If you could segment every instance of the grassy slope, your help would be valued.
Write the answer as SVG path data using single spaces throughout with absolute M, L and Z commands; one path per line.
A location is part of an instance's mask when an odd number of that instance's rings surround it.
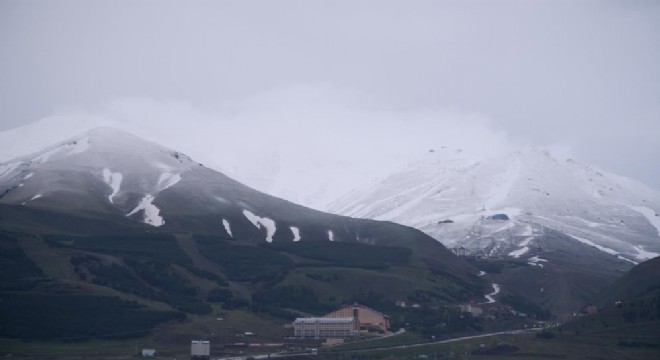
M 391 302 L 409 297 L 419 290 L 438 294 L 437 303 L 450 303 L 465 299 L 471 292 L 474 296 L 481 292 L 483 286 L 476 277 L 464 272 L 471 267 L 453 258 L 445 264 L 430 263 L 421 255 L 434 254 L 441 248 L 421 242 L 411 249 L 325 242 L 300 253 L 300 248 L 280 248 L 236 242 L 226 243 L 231 247 L 240 247 L 238 253 L 250 249 L 264 258 L 257 258 L 256 262 L 268 265 L 275 259 L 289 259 L 274 265 L 282 265 L 275 282 L 235 279 L 224 285 L 219 285 L 213 278 L 229 279 L 227 269 L 233 265 L 220 257 L 219 262 L 212 262 L 213 254 L 202 250 L 206 241 L 187 235 L 175 236 L 151 231 L 143 236 L 129 225 L 130 236 L 111 235 L 87 236 L 80 234 L 89 231 L 77 225 L 85 220 L 64 216 L 41 222 L 42 212 L 31 210 L 28 217 L 22 217 L 10 212 L 2 213 L 1 227 L 10 230 L 24 230 L 39 225 L 31 230 L 45 235 L 12 234 L 23 254 L 44 271 L 51 285 L 38 291 L 70 291 L 76 294 L 110 297 L 128 301 L 136 301 L 148 311 L 172 311 L 178 304 L 156 298 L 146 298 L 113 286 L 102 286 L 91 281 L 96 277 L 94 269 L 110 269 L 113 265 L 124 270 L 146 289 L 160 290 L 153 282 L 143 277 L 129 260 L 139 258 L 141 262 L 167 262 L 167 272 L 197 289 L 197 298 L 203 301 L 212 289 L 227 285 L 237 298 L 249 299 L 254 293 L 289 287 L 310 289 L 322 306 L 313 311 L 301 312 L 293 306 L 286 310 L 297 310 L 298 314 L 322 314 L 327 309 L 335 308 L 344 302 L 375 295 L 379 301 Z M 167 348 L 169 342 L 184 347 L 191 338 L 197 336 L 205 337 L 220 333 L 221 324 L 232 324 L 232 320 L 220 322 L 214 319 L 219 312 L 226 319 L 242 319 L 227 327 L 221 338 L 223 342 L 234 341 L 230 334 L 247 322 L 262 333 L 261 341 L 279 341 L 287 331 L 282 325 L 288 320 L 273 317 L 263 312 L 255 314 L 244 308 L 224 308 L 212 304 L 213 309 L 209 314 L 191 315 L 183 322 L 174 321 L 158 326 L 146 339 L 155 346 Z M 342 247 L 339 252 L 352 254 L 335 262 L 328 251 Z M 27 353 L 39 346 L 23 346 L 8 340 L 9 348 L 22 349 Z M 70 260 L 86 257 L 94 259 L 75 265 Z M 43 343 L 45 349 L 57 349 L 59 345 Z M 198 271 L 210 272 L 211 278 L 201 276 Z M 396 227 L 388 224 L 384 230 Z M 223 239 L 206 239 L 211 242 Z M 26 220 L 23 224 L 15 218 Z
M 640 264 L 636 266 L 618 280 L 605 291 L 600 294 L 596 302 L 600 306 L 607 306 L 618 300 L 623 300 L 638 297 L 648 293 L 657 292 L 660 290 L 660 256 Z

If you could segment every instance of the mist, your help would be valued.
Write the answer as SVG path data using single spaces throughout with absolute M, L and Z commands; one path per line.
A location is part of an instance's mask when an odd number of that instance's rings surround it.
M 269 175 L 286 168 L 286 174 L 334 179 L 335 186 L 378 175 L 435 146 L 460 147 L 479 154 L 496 154 L 530 143 L 554 149 L 590 164 L 637 179 L 660 189 L 660 102 L 660 4 L 652 1 L 285 1 L 0 1 L 0 6 L 0 130 L 8 131 L 37 122 L 62 123 L 49 135 L 66 134 L 100 124 L 115 124 L 182 151 L 229 173 L 244 173 L 244 182 L 277 189 Z M 3 160 L 15 152 L 7 139 L 0 150 Z

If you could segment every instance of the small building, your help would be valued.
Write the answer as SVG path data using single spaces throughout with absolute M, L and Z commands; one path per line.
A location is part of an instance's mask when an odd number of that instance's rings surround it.
M 460 307 L 461 312 L 465 313 L 469 313 L 473 316 L 481 316 L 483 312 L 482 308 L 475 306 L 471 304 L 461 304 Z
M 141 354 L 142 357 L 154 357 L 156 353 L 156 350 L 154 349 L 142 349 Z
M 325 315 L 324 318 L 345 318 L 352 317 L 357 319 L 358 328 L 363 330 L 376 329 L 379 331 L 386 331 L 389 327 L 389 316 L 388 316 L 366 306 L 358 304 L 344 306 L 340 309 Z
M 507 214 L 499 213 L 501 214 L 495 214 L 489 217 L 489 219 L 494 220 L 500 220 L 505 221 L 510 220 L 510 219 Z
M 191 343 L 191 360 L 210 360 L 210 341 L 192 340 Z
M 342 338 L 351 337 L 359 335 L 359 326 L 356 318 L 350 317 L 314 317 L 310 318 L 297 318 L 294 322 L 294 336 L 298 338 L 312 338 L 316 339 L 337 338 Z

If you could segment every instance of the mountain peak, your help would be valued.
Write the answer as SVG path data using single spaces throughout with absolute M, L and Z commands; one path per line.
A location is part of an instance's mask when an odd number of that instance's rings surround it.
M 445 149 L 429 152 L 423 160 L 414 162 L 369 188 L 340 199 L 329 208 L 344 215 L 392 221 L 415 227 L 450 246 L 461 245 L 479 252 L 490 246 L 504 256 L 519 249 L 513 245 L 518 236 L 531 236 L 533 227 L 553 229 L 569 236 L 579 242 L 591 244 L 608 255 L 615 254 L 630 261 L 640 261 L 660 252 L 658 241 L 659 222 L 654 214 L 660 212 L 660 194 L 629 179 L 601 172 L 573 160 L 559 161 L 545 148 L 529 145 L 507 155 L 481 159 L 476 162 L 465 162 L 464 153 Z M 481 223 L 495 214 L 506 214 L 511 220 L 498 228 L 496 222 L 492 226 Z M 441 225 L 446 220 L 452 220 L 451 225 Z

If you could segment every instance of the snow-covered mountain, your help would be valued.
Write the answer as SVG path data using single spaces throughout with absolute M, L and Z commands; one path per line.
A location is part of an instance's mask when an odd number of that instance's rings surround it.
M 343 241 L 387 245 L 398 245 L 418 249 L 427 248 L 441 258 L 451 257 L 448 251 L 420 231 L 395 224 L 343 217 L 314 210 L 256 191 L 220 173 L 194 161 L 186 155 L 113 128 L 97 128 L 35 153 L 0 164 L 0 205 L 14 206 L 8 213 L 18 216 L 20 212 L 32 210 L 66 214 L 89 219 L 129 223 L 161 231 L 219 235 L 254 243 L 312 241 Z M 61 227 L 66 225 L 52 220 L 53 216 L 36 221 L 39 226 Z M 0 216 L 4 223 L 14 221 Z M 76 228 L 66 228 L 74 233 Z
M 207 167 L 222 173 L 252 188 L 289 201 L 319 210 L 359 184 L 367 182 L 379 174 L 387 172 L 392 166 L 372 161 L 368 162 L 351 157 L 350 161 L 333 151 L 320 151 L 316 148 L 299 151 L 306 146 L 293 141 L 293 145 L 280 146 L 282 139 L 276 139 L 268 145 L 257 144 L 255 139 L 250 137 L 252 130 L 218 127 L 186 127 L 178 128 L 154 126 L 146 121 L 129 122 L 121 117 L 68 114 L 48 117 L 21 127 L 0 132 L 0 162 L 9 162 L 16 158 L 39 152 L 44 148 L 76 136 L 82 132 L 101 127 L 112 127 L 159 144 L 165 144 L 189 155 Z M 236 139 L 250 139 L 245 141 Z
M 544 149 L 529 146 L 505 156 L 487 159 L 474 158 L 458 150 L 446 149 L 432 150 L 420 159 L 375 184 L 355 190 L 330 205 L 328 211 L 349 216 L 393 221 L 420 229 L 449 247 L 456 248 L 464 247 L 470 253 L 526 259 L 533 263 L 539 247 L 548 247 L 546 234 L 550 231 L 566 235 L 568 239 L 596 249 L 616 259 L 635 263 L 660 255 L 660 193 L 631 179 L 597 170 L 570 159 L 559 160 Z

